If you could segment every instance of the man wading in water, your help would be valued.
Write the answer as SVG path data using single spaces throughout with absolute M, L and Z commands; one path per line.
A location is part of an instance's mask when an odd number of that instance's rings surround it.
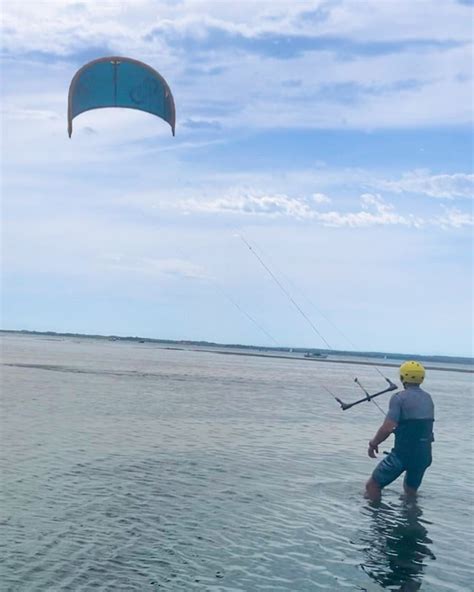
M 420 363 L 413 361 L 408 361 L 400 366 L 400 379 L 404 387 L 402 391 L 396 393 L 390 398 L 389 409 L 384 422 L 379 429 L 373 439 L 369 441 L 368 455 L 375 459 L 378 452 L 378 446 L 394 432 L 395 436 L 395 445 L 391 452 L 377 465 L 366 485 L 366 496 L 373 501 L 378 501 L 381 497 L 382 489 L 391 483 L 405 471 L 404 488 L 407 495 L 415 495 L 422 481 L 425 470 L 430 466 L 432 460 L 431 447 L 433 440 L 434 405 L 430 394 L 420 388 L 425 376 L 425 370 Z

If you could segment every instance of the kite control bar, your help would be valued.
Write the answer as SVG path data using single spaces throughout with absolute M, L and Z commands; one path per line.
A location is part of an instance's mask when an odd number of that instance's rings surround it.
M 335 397 L 340 405 L 342 410 L 344 411 L 352 407 L 361 403 L 370 401 L 375 398 L 381 395 L 392 391 L 398 389 L 397 385 L 387 378 L 385 378 L 389 386 L 383 390 L 380 391 L 373 394 L 369 394 L 366 390 L 361 384 L 357 378 L 354 378 L 355 382 L 361 387 L 365 394 L 365 397 L 354 402 L 350 403 L 344 403 L 340 398 Z

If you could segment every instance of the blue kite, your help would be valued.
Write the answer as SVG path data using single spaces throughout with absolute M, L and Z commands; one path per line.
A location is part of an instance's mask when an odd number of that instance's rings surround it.
M 77 71 L 70 84 L 68 100 L 68 135 L 72 136 L 72 121 L 77 115 L 90 110 L 108 107 L 116 107 L 136 109 L 153 114 L 165 120 L 171 126 L 173 137 L 175 133 L 176 114 L 174 100 L 170 89 L 164 78 L 155 70 L 146 64 L 134 59 L 123 57 L 104 57 L 92 61 L 86 64 Z

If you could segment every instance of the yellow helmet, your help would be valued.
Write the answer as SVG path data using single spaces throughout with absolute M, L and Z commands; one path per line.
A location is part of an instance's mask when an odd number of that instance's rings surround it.
M 406 383 L 421 384 L 425 377 L 425 370 L 421 363 L 414 361 L 405 361 L 400 367 L 400 379 L 402 383 Z

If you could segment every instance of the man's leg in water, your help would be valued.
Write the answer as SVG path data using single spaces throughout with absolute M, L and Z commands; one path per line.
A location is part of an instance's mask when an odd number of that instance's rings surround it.
M 366 496 L 372 501 L 380 501 L 382 489 L 391 483 L 401 475 L 405 468 L 402 462 L 394 452 L 391 452 L 381 460 L 373 472 L 372 475 L 366 484 Z M 410 481 L 407 485 L 411 485 Z
M 367 498 L 371 501 L 375 502 L 381 500 L 381 494 L 382 490 L 379 484 L 376 482 L 372 476 L 367 482 L 365 488 L 365 494 Z
M 419 467 L 411 468 L 413 467 L 408 468 L 406 472 L 403 485 L 406 495 L 411 498 L 416 496 L 418 488 L 421 484 L 424 474 L 426 470 L 431 463 L 431 458 L 429 461 Z
M 404 486 L 404 491 L 407 497 L 410 498 L 415 498 L 417 494 L 417 489 L 415 488 L 409 487 L 406 483 L 406 479 L 404 479 L 403 488 Z

